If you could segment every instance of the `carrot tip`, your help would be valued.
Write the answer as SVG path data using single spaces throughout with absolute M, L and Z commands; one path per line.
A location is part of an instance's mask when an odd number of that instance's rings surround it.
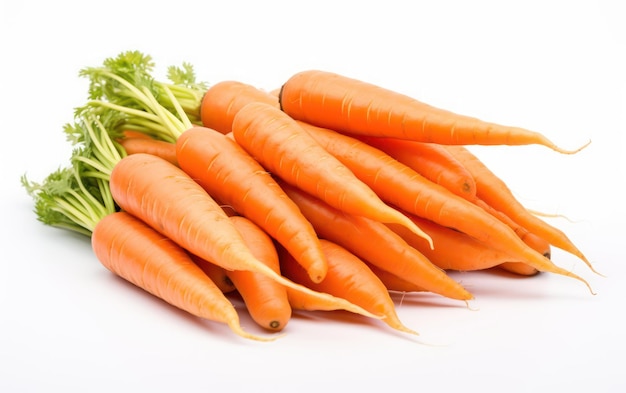
M 584 149 L 591 144 L 591 139 L 581 146 L 577 148 L 572 150 L 564 149 L 561 148 L 556 146 L 552 146 L 553 150 L 563 154 L 575 154 L 579 152 Z
M 273 341 L 283 336 L 284 334 L 274 336 L 270 337 L 263 337 L 244 331 L 237 321 L 228 321 L 228 325 L 233 332 L 240 336 L 244 338 L 249 339 L 256 341 L 268 342 Z

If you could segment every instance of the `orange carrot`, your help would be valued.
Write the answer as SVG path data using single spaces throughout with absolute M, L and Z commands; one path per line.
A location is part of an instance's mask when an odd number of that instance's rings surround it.
M 533 267 L 525 263 L 521 262 L 506 262 L 497 266 L 497 268 L 519 275 L 526 276 L 533 276 L 539 274 L 539 271 Z
M 214 130 L 203 127 L 193 127 L 182 133 L 175 144 L 180 167 L 208 192 L 222 204 L 227 204 L 240 214 L 248 218 L 259 226 L 291 252 L 309 273 L 315 282 L 321 281 L 326 273 L 326 261 L 314 229 L 280 187 L 268 172 L 233 140 Z
M 502 251 L 489 246 L 461 232 L 416 216 L 410 216 L 414 221 L 428 232 L 437 246 L 435 250 L 431 250 L 426 242 L 400 226 L 391 224 L 388 226 L 412 246 L 425 255 L 428 259 L 441 268 L 448 270 L 470 271 L 490 269 L 496 267 L 518 274 L 528 276 L 537 274 L 538 270 L 524 262 L 511 262 L 515 259 Z M 526 236 L 525 241 L 538 251 L 545 244 L 539 237 Z M 537 244 L 532 243 L 537 239 Z
M 423 254 L 434 264 L 443 269 L 448 270 L 470 271 L 488 269 L 503 263 L 515 261 L 513 257 L 502 251 L 489 246 L 462 232 L 441 225 L 417 216 L 409 216 L 430 233 L 437 247 L 433 250 L 421 239 L 400 226 L 392 224 L 387 225 L 411 246 Z
M 283 188 L 292 200 L 298 205 L 302 212 L 312 224 L 320 237 L 335 242 L 348 250 L 366 262 L 377 266 L 429 291 L 452 299 L 467 300 L 474 298 L 471 294 L 439 268 L 434 265 L 421 253 L 411 247 L 398 235 L 381 222 L 360 216 L 348 214 L 332 207 L 321 200 L 303 191 L 284 182 L 280 182 Z M 415 235 L 426 242 L 421 236 Z
M 377 266 L 367 262 L 365 262 L 370 269 L 384 284 L 388 291 L 403 292 L 421 292 L 425 291 L 423 288 L 412 283 L 388 271 L 382 269 Z
M 150 138 L 138 137 L 131 137 L 129 138 L 123 138 L 119 140 L 120 145 L 123 147 L 127 154 L 145 153 L 158 156 L 176 165 L 178 165 L 175 146 L 173 143 L 165 141 Z
M 329 266 L 329 271 L 326 278 L 320 283 L 313 283 L 306 273 L 290 254 L 283 250 L 279 249 L 281 270 L 285 276 L 296 282 L 320 292 L 328 293 L 348 300 L 375 314 L 384 315 L 383 321 L 389 326 L 400 331 L 413 334 L 418 334 L 404 325 L 400 320 L 396 312 L 394 304 L 385 286 L 380 280 L 368 267 L 365 263 L 353 254 L 342 247 L 330 241 L 322 239 L 321 243 L 326 255 Z
M 426 179 L 411 169 L 395 160 L 385 153 L 352 137 L 325 129 L 308 125 L 306 129 L 323 147 L 345 165 L 386 202 L 411 214 L 426 218 L 445 226 L 457 229 L 508 254 L 517 261 L 525 262 L 537 269 L 574 278 L 586 284 L 592 292 L 588 282 L 581 277 L 556 265 L 543 255 L 524 243 L 510 227 L 475 204 L 454 194 L 445 188 Z
M 203 97 L 201 104 L 201 120 L 203 125 L 225 134 L 231 131 L 232 127 L 232 122 L 235 115 L 246 103 L 259 101 L 278 107 L 278 98 L 275 96 L 254 86 L 237 81 L 227 80 L 218 83 L 208 88 Z
M 412 169 L 426 178 L 446 188 L 452 192 L 470 201 L 476 197 L 476 185 L 472 176 L 469 172 L 444 146 L 433 143 L 427 143 L 391 138 L 365 137 L 359 135 L 358 139 L 381 150 Z
M 457 114 L 428 105 L 404 94 L 338 74 L 316 70 L 308 70 L 293 75 L 282 87 L 279 99 L 282 110 L 293 118 L 323 127 L 349 133 L 376 136 L 391 137 L 444 144 L 520 145 L 531 144 L 543 145 L 562 153 L 575 153 L 584 147 L 573 150 L 566 150 L 558 147 L 542 134 L 521 128 L 504 126 Z
M 246 332 L 241 328 L 238 315 L 233 305 L 209 277 L 197 266 L 183 249 L 171 240 L 155 231 L 143 222 L 125 212 L 118 212 L 107 215 L 98 222 L 93 231 L 91 239 L 93 250 L 99 261 L 112 272 L 139 287 L 173 305 L 198 317 L 227 324 L 237 334 L 246 338 L 258 340 L 270 340 Z
M 228 293 L 232 292 L 236 290 L 236 288 L 231 280 L 226 273 L 225 269 L 210 262 L 193 254 L 189 254 L 191 258 L 197 266 L 201 268 L 218 287 L 223 293 Z
M 347 310 L 375 318 L 380 318 L 349 302 L 326 294 L 318 293 L 288 280 L 254 257 L 241 235 L 225 213 L 203 188 L 181 169 L 157 156 L 139 153 L 124 157 L 114 167 L 110 176 L 110 192 L 120 208 L 139 218 L 164 235 L 171 239 L 189 252 L 228 270 L 247 270 L 264 274 L 284 285 L 331 301 L 335 301 Z
M 344 165 L 329 153 L 295 121 L 275 107 L 261 102 L 252 102 L 243 107 L 235 116 L 233 123 L 233 135 L 236 141 L 265 168 L 285 181 L 322 199 L 330 205 L 348 213 L 360 215 L 384 222 L 395 222 L 405 225 L 421 236 L 429 237 L 397 210 L 385 204 L 376 193 L 360 180 Z
M 241 296 L 253 320 L 260 326 L 268 330 L 277 331 L 283 330 L 290 320 L 292 311 L 289 302 L 286 289 L 283 285 L 262 274 L 248 271 L 234 270 L 226 272 Z M 273 241 L 264 231 L 251 221 L 241 216 L 231 216 L 231 220 L 242 235 L 246 243 L 256 258 L 267 265 L 278 274 L 281 274 L 278 255 Z
M 467 148 L 462 146 L 451 146 L 446 148 L 455 155 L 472 174 L 477 184 L 477 196 L 495 209 L 501 211 L 527 230 L 548 241 L 552 245 L 576 256 L 586 263 L 592 271 L 597 272 L 585 256 L 562 231 L 528 211 L 520 201 L 516 199 L 508 185 Z

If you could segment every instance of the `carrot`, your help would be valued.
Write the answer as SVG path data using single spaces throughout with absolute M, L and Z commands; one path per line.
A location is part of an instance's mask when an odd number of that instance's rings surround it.
M 577 279 L 586 284 L 593 293 L 587 281 L 575 274 L 556 265 L 543 255 L 524 243 L 509 226 L 473 203 L 454 194 L 445 188 L 432 182 L 395 160 L 385 153 L 352 137 L 315 126 L 308 125 L 306 129 L 319 143 L 387 202 L 411 214 L 426 218 L 445 226 L 454 228 L 507 253 L 516 260 L 525 262 L 538 270 L 551 272 Z
M 259 226 L 291 252 L 309 273 L 315 282 L 321 281 L 326 273 L 326 261 L 314 229 L 268 172 L 233 140 L 214 130 L 204 127 L 193 127 L 182 133 L 176 143 L 176 151 L 180 167 L 211 195 L 222 203 L 228 205 L 240 214 L 248 218 Z
M 296 74 L 289 78 L 282 87 L 279 98 L 281 109 L 294 118 L 319 126 L 344 132 L 372 136 L 381 136 L 444 144 L 518 145 L 533 144 L 543 145 L 561 153 L 571 154 L 581 150 L 584 146 L 574 150 L 566 150 L 557 146 L 542 134 L 521 128 L 504 126 L 457 114 L 428 105 L 413 98 L 375 85 L 334 73 L 317 70 L 308 70 Z
M 469 172 L 444 146 L 433 143 L 426 143 L 400 139 L 356 136 L 358 139 L 381 150 L 412 169 L 426 178 L 446 188 L 457 195 L 470 200 L 476 197 L 476 185 L 472 176 Z
M 497 266 L 497 268 L 519 275 L 524 276 L 533 276 L 539 274 L 539 271 L 535 268 L 525 263 L 521 262 L 506 262 Z
M 141 221 L 126 212 L 118 212 L 106 216 L 100 220 L 93 230 L 91 241 L 94 252 L 99 261 L 110 271 L 159 298 L 198 317 L 225 323 L 237 334 L 246 338 L 266 341 L 271 338 L 263 338 L 246 332 L 241 328 L 238 315 L 233 305 L 216 285 L 192 260 L 182 248 Z
M 226 274 L 234 284 L 242 298 L 252 318 L 259 326 L 272 331 L 280 331 L 284 329 L 291 317 L 292 312 L 285 286 L 262 274 L 240 270 L 226 271 Z M 241 216 L 233 216 L 229 218 L 241 234 L 255 257 L 268 266 L 278 274 L 281 274 L 278 255 L 272 239 L 260 228 L 251 221 Z
M 477 184 L 477 196 L 494 208 L 504 213 L 521 226 L 547 241 L 554 246 L 572 254 L 581 259 L 593 271 L 598 274 L 587 258 L 573 243 L 565 233 L 528 211 L 525 207 L 513 194 L 508 185 L 475 155 L 468 148 L 461 146 L 446 146 L 472 174 Z
M 157 156 L 139 153 L 124 157 L 115 166 L 110 176 L 110 192 L 120 208 L 139 218 L 164 235 L 171 239 L 189 252 L 228 270 L 247 270 L 264 274 L 282 284 L 307 293 L 313 296 L 328 298 L 327 294 L 318 293 L 288 280 L 254 257 L 239 232 L 222 209 L 203 188 L 181 169 Z M 330 297 L 329 301 L 333 300 L 350 311 L 375 318 L 380 318 L 342 299 Z
M 170 162 L 175 165 L 178 165 L 175 146 L 173 143 L 150 138 L 138 137 L 131 137 L 129 138 L 123 138 L 119 140 L 120 145 L 124 148 L 127 154 L 145 153 L 158 156 Z
M 516 261 L 510 255 L 498 249 L 489 246 L 464 233 L 417 216 L 409 216 L 429 232 L 437 246 L 435 250 L 431 250 L 424 241 L 401 226 L 390 224 L 390 228 L 410 245 L 423 254 L 435 265 L 446 270 L 470 271 L 488 269 L 506 262 Z
M 236 288 L 231 280 L 228 276 L 225 269 L 210 262 L 193 254 L 189 254 L 191 258 L 198 267 L 202 269 L 209 278 L 214 282 L 223 293 L 228 293 L 232 292 L 236 290 Z
M 278 107 L 278 97 L 253 86 L 242 82 L 230 80 L 226 80 L 213 85 L 204 94 L 201 104 L 201 119 L 204 126 L 210 128 L 225 134 L 231 131 L 233 119 L 235 115 L 246 103 L 259 101 Z
M 370 269 L 384 284 L 388 291 L 403 292 L 422 292 L 425 290 L 423 288 L 412 283 L 388 271 L 382 269 L 377 266 L 367 262 L 365 262 Z
M 427 257 L 433 263 L 442 269 L 460 271 L 472 271 L 499 268 L 516 274 L 529 276 L 537 274 L 538 270 L 524 262 L 512 262 L 513 258 L 505 253 L 476 240 L 464 233 L 440 225 L 431 221 L 415 216 L 410 216 L 414 220 L 430 234 L 437 246 L 436 250 L 431 250 L 423 240 L 401 226 L 389 224 L 389 227 L 409 244 Z M 401 284 L 395 284 L 402 288 L 407 288 Z
M 296 282 L 318 291 L 328 293 L 348 300 L 375 314 L 384 315 L 383 321 L 389 326 L 400 331 L 413 334 L 418 334 L 403 324 L 396 313 L 395 306 L 385 286 L 363 261 L 344 248 L 328 240 L 320 239 L 321 243 L 326 255 L 329 265 L 329 272 L 326 278 L 320 283 L 313 283 L 304 270 L 296 262 L 290 254 L 283 250 L 279 249 L 281 270 L 285 276 Z
M 275 107 L 261 102 L 252 102 L 243 107 L 235 116 L 233 123 L 233 135 L 236 141 L 240 145 L 262 165 L 272 173 L 289 183 L 319 197 L 330 205 L 348 213 L 360 215 L 384 222 L 395 222 L 405 225 L 421 236 L 429 237 L 397 210 L 385 204 L 376 193 L 360 180 L 344 165 L 329 153 L 295 121 Z
M 346 213 L 334 208 L 323 201 L 303 191 L 284 182 L 280 182 L 282 187 L 292 200 L 298 205 L 302 212 L 312 224 L 320 237 L 335 242 L 348 250 L 366 262 L 377 266 L 429 291 L 451 299 L 464 300 L 469 300 L 474 297 L 458 283 L 451 278 L 442 270 L 434 265 L 421 253 L 411 247 L 398 235 L 381 222 L 364 217 Z M 415 235 L 426 242 L 421 236 Z

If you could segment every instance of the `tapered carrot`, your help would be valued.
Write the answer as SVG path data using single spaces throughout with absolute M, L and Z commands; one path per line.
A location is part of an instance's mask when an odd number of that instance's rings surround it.
M 94 252 L 99 261 L 108 269 L 126 280 L 169 303 L 198 317 L 227 324 L 237 334 L 246 338 L 265 341 L 272 339 L 261 337 L 245 332 L 240 325 L 239 317 L 233 305 L 209 277 L 197 266 L 183 249 L 168 238 L 158 233 L 145 223 L 125 212 L 118 212 L 107 215 L 98 222 L 93 231 L 91 241 Z
M 417 334 L 402 323 L 396 312 L 394 303 L 382 281 L 373 273 L 363 261 L 344 248 L 330 241 L 322 239 L 321 243 L 326 255 L 329 266 L 328 276 L 320 283 L 313 283 L 306 273 L 290 254 L 283 250 L 279 249 L 281 271 L 287 277 L 296 282 L 320 292 L 328 293 L 348 300 L 375 314 L 385 315 L 383 322 L 393 328 L 406 333 Z
M 232 122 L 235 115 L 246 103 L 260 101 L 278 107 L 278 97 L 254 86 L 239 81 L 227 80 L 214 84 L 208 88 L 203 97 L 201 104 L 201 116 L 202 124 L 206 127 L 211 128 L 224 134 L 230 132 L 232 128 Z
M 288 280 L 254 257 L 241 235 L 221 208 L 202 187 L 181 169 L 161 158 L 146 154 L 140 153 L 124 157 L 115 166 L 110 176 L 110 192 L 120 208 L 139 218 L 164 235 L 171 239 L 189 252 L 228 270 L 248 270 L 267 275 L 285 286 L 336 302 L 347 310 L 375 318 L 380 318 L 349 302 L 326 294 L 318 293 Z
M 334 208 L 323 201 L 285 182 L 281 182 L 281 186 L 301 210 L 314 227 L 319 236 L 332 241 L 347 249 L 364 261 L 373 264 L 431 292 L 453 299 L 462 300 L 469 300 L 473 298 L 472 294 L 446 274 L 443 270 L 436 266 L 421 253 L 411 247 L 398 235 L 381 222 L 364 217 L 346 213 Z M 428 244 L 427 240 L 407 229 L 411 233 L 423 240 Z M 401 228 L 407 228 L 398 224 Z
M 476 198 L 476 185 L 471 173 L 443 146 L 438 144 L 419 142 L 394 138 L 385 138 L 358 136 L 358 139 L 375 147 L 388 154 L 395 159 L 409 167 L 426 178 L 446 188 L 457 195 L 470 200 Z
M 425 290 L 421 287 L 410 282 L 388 271 L 382 269 L 377 266 L 367 262 L 365 262 L 370 269 L 384 284 L 388 291 L 403 292 L 424 292 Z
M 317 70 L 308 70 L 297 73 L 287 80 L 282 87 L 279 98 L 281 109 L 294 118 L 323 127 L 350 133 L 373 136 L 390 137 L 443 144 L 466 145 L 476 144 L 487 145 L 517 145 L 536 144 L 543 145 L 561 153 L 574 153 L 585 147 L 567 151 L 557 146 L 546 137 L 540 133 L 516 127 L 510 127 L 483 121 L 472 117 L 464 116 L 428 105 L 404 94 L 339 74 Z
M 290 320 L 292 311 L 285 286 L 262 274 L 249 271 L 233 270 L 226 272 L 241 296 L 252 318 L 260 326 L 271 331 L 280 331 L 284 329 Z M 229 218 L 241 234 L 254 256 L 260 261 L 264 263 L 277 273 L 281 274 L 278 254 L 271 238 L 259 227 L 247 218 L 240 216 L 233 216 Z
M 321 281 L 326 273 L 326 261 L 314 229 L 267 171 L 233 140 L 214 130 L 204 127 L 193 127 L 182 133 L 176 143 L 176 151 L 180 167 L 211 195 L 223 204 L 227 204 L 240 214 L 248 218 L 263 229 L 291 252 L 309 273 L 315 282 Z
M 123 147 L 127 154 L 145 153 L 158 156 L 176 165 L 178 165 L 175 146 L 173 143 L 165 141 L 150 138 L 138 137 L 131 137 L 129 138 L 123 138 L 119 140 L 120 145 Z
M 464 146 L 448 146 L 447 149 L 455 155 L 472 174 L 477 184 L 477 196 L 494 208 L 504 213 L 521 226 L 533 233 L 545 239 L 552 245 L 576 256 L 586 263 L 592 271 L 599 274 L 594 268 L 586 257 L 573 243 L 565 233 L 528 211 L 525 207 L 513 194 L 508 185 L 474 154 Z
M 406 226 L 421 236 L 428 238 L 428 236 L 397 210 L 385 204 L 376 193 L 360 180 L 344 165 L 329 153 L 294 120 L 274 106 L 260 102 L 252 102 L 243 107 L 235 116 L 233 123 L 233 135 L 236 141 L 266 169 L 287 182 L 320 198 L 340 210 L 353 214 L 357 214 L 384 222 L 396 222 Z
M 193 254 L 189 254 L 191 258 L 198 267 L 202 269 L 205 273 L 218 287 L 223 293 L 228 293 L 232 292 L 236 290 L 236 288 L 231 280 L 226 273 L 225 269 Z
M 400 226 L 392 224 L 387 225 L 410 245 L 426 256 L 432 263 L 445 270 L 471 271 L 488 269 L 503 263 L 515 261 L 513 257 L 502 251 L 489 246 L 464 233 L 422 218 L 412 215 L 410 217 L 425 228 L 430 233 L 437 247 L 432 251 L 425 242 Z
M 454 228 L 507 253 L 517 260 L 527 263 L 537 269 L 574 278 L 586 284 L 593 293 L 588 282 L 581 277 L 552 263 L 549 259 L 523 242 L 509 226 L 473 203 L 454 194 L 445 188 L 428 180 L 406 166 L 393 159 L 387 154 L 350 136 L 322 128 L 308 125 L 306 129 L 326 150 L 332 154 L 381 197 L 386 202 L 407 212 L 433 221 L 445 226 Z

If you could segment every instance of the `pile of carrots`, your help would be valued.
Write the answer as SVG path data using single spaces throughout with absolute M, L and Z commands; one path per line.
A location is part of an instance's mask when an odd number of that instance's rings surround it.
M 22 184 L 33 198 L 37 217 L 45 224 L 88 235 L 96 257 L 107 269 L 167 302 L 198 317 L 226 324 L 241 337 L 265 341 L 278 338 L 295 312 L 343 310 L 379 320 L 390 327 L 409 334 L 418 334 L 399 320 L 391 292 L 428 293 L 466 302 L 474 296 L 447 273 L 452 270 L 469 271 L 497 268 L 527 276 L 547 272 L 575 278 L 589 286 L 586 280 L 550 261 L 551 247 L 557 247 L 578 257 L 595 272 L 589 261 L 564 233 L 524 207 L 501 180 L 466 147 L 472 145 L 541 145 L 563 154 L 574 154 L 585 146 L 568 152 L 537 132 L 490 123 L 439 109 L 397 92 L 330 72 L 309 69 L 291 76 L 276 91 L 266 91 L 240 81 L 223 81 L 210 86 L 197 81 L 191 64 L 168 68 L 167 82 L 154 78 L 152 57 L 133 50 L 105 60 L 101 66 L 81 69 L 79 76 L 90 80 L 87 103 L 74 110 L 74 121 L 63 128 L 74 148 L 69 164 L 36 183 L 23 176 Z M 241 298 L 252 319 L 270 335 L 253 334 L 243 329 L 233 298 Z

